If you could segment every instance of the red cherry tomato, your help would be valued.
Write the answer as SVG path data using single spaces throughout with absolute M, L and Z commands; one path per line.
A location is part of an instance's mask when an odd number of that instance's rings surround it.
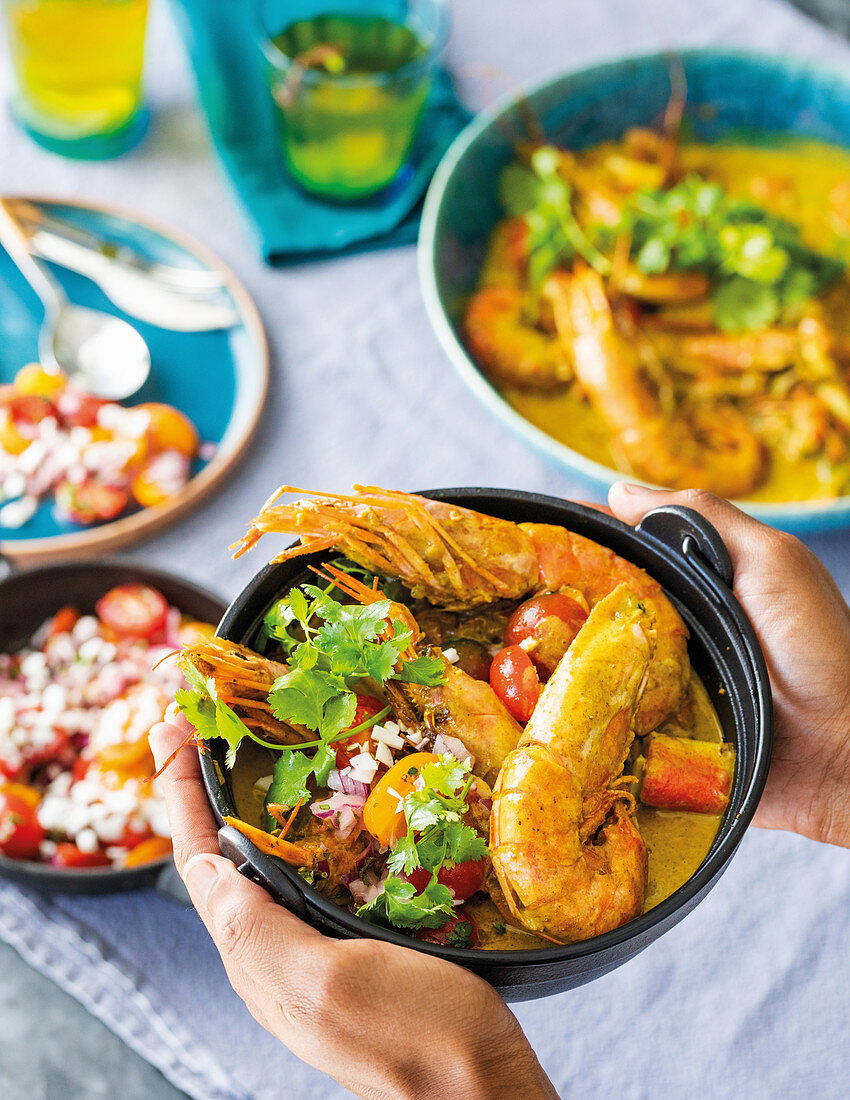
M 338 771 L 350 764 L 351 758 L 358 755 L 362 750 L 362 745 L 369 742 L 370 730 L 364 730 L 349 739 L 343 739 L 336 743 L 336 766 Z M 349 728 L 354 728 L 382 710 L 385 705 L 380 699 L 372 696 L 359 695 L 354 718 Z M 380 765 L 378 770 L 385 769 L 385 765 Z
M 112 862 L 105 852 L 98 850 L 91 852 L 84 852 L 74 844 L 69 842 L 62 842 L 57 845 L 57 849 L 50 861 L 52 865 L 69 868 L 88 868 L 110 866 Z
M 69 762 L 72 755 L 69 736 L 64 730 L 56 730 L 54 736 L 50 742 L 37 748 L 31 746 L 25 747 L 16 755 L 14 764 L 0 759 L 0 774 L 13 781 L 26 780 L 36 768 L 53 761 Z
M 444 925 L 436 929 L 419 928 L 416 932 L 416 938 L 422 941 L 434 944 L 473 948 L 477 947 L 479 942 L 478 930 L 475 921 L 469 914 L 459 909 L 456 914 L 448 919 Z
M 37 809 L 40 799 L 38 792 L 22 784 L 9 783 L 0 785 L 0 854 L 13 859 L 38 859 L 39 847 L 46 834 L 37 819 Z
M 488 870 L 488 859 L 484 858 L 457 864 L 451 868 L 442 867 L 437 876 L 437 882 L 451 890 L 456 900 L 465 901 L 481 889 Z M 431 879 L 431 873 L 423 868 L 418 868 L 405 876 L 419 892 L 426 888 Z
M 529 651 L 530 658 L 541 675 L 548 679 L 587 618 L 587 613 L 580 603 L 564 593 L 554 593 L 529 600 L 519 606 L 513 613 L 507 624 L 505 640 L 508 645 L 516 645 L 531 638 L 536 644 Z
M 57 417 L 57 409 L 51 401 L 44 397 L 34 395 L 14 394 L 5 403 L 14 424 L 36 424 L 48 417 Z
M 102 622 L 113 629 L 120 637 L 149 638 L 164 627 L 168 611 L 168 603 L 158 590 L 146 585 L 128 584 L 115 587 L 105 594 L 96 604 L 96 612 Z
M 117 842 L 116 846 L 132 849 L 148 839 L 152 835 L 149 829 L 143 830 L 137 830 L 127 827 L 121 837 Z
M 130 500 L 128 490 L 118 486 L 102 484 L 90 479 L 78 484 L 65 480 L 55 488 L 55 499 L 58 510 L 74 523 L 85 525 L 112 520 L 124 510 Z
M 77 757 L 72 766 L 71 770 L 73 781 L 77 782 L 84 778 L 92 763 L 92 761 L 81 757 Z
M 48 637 L 52 637 L 59 634 L 70 632 L 80 617 L 79 612 L 71 606 L 67 606 L 62 608 L 54 615 L 49 628 Z
M 90 428 L 96 426 L 100 409 L 106 402 L 88 393 L 68 389 L 57 396 L 56 405 L 63 423 L 67 427 L 85 427 Z
M 523 724 L 528 722 L 541 692 L 541 687 L 537 672 L 527 653 L 519 645 L 510 645 L 499 651 L 494 657 L 490 671 L 490 683 L 495 693 L 514 718 Z

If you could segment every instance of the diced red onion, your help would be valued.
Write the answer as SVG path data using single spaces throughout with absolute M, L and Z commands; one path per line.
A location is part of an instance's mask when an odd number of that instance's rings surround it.
M 327 784 L 331 790 L 361 797 L 365 800 L 369 792 L 369 787 L 364 783 L 353 779 L 349 776 L 341 774 L 338 770 L 332 770 L 329 774 Z
M 452 736 L 448 736 L 441 733 L 435 737 L 433 751 L 439 755 L 449 754 L 461 762 L 468 762 L 471 768 L 475 762 L 475 758 L 466 748 L 460 739 Z

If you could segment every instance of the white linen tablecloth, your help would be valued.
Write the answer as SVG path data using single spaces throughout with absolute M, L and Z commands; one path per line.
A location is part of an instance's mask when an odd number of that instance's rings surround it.
M 232 598 L 269 555 L 272 545 L 233 563 L 226 548 L 279 482 L 336 490 L 357 481 L 403 487 L 476 484 L 518 487 L 569 496 L 576 487 L 494 420 L 457 380 L 429 328 L 419 294 L 413 248 L 275 271 L 263 268 L 248 247 L 239 213 L 213 160 L 183 55 L 167 10 L 159 3 L 153 14 L 146 69 L 155 125 L 143 146 L 117 161 L 98 165 L 62 161 L 33 146 L 4 115 L 0 120 L 0 183 L 5 193 L 42 193 L 121 201 L 191 231 L 217 250 L 245 281 L 265 317 L 274 356 L 274 382 L 259 438 L 243 468 L 212 502 L 180 525 L 126 556 L 171 568 Z M 590 986 L 516 1007 L 515 1011 L 562 1096 L 659 1100 L 815 1097 L 831 1100 L 849 1096 L 846 1028 L 850 998 L 846 944 L 850 917 L 850 855 L 790 836 L 752 831 L 718 887 L 696 911 L 634 961 Z M 346 1091 L 293 1057 L 254 1022 L 229 988 L 220 962 L 196 915 L 150 893 L 101 898 L 43 900 L 4 883 L 0 888 L 0 935 L 76 997 L 179 1086 L 200 1100 L 339 1098 Z M 516 83 L 620 53 L 673 46 L 721 44 L 790 52 L 847 65 L 850 49 L 778 0 L 456 0 L 450 62 L 471 84 L 474 68 L 492 66 Z M 850 541 L 845 533 L 809 540 L 849 595 Z M 409 1006 L 411 1026 L 426 1026 Z

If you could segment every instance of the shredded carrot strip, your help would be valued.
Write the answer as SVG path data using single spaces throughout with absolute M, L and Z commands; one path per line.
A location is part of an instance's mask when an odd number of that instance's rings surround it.
M 284 839 L 291 827 L 304 801 L 304 796 L 302 796 L 292 811 L 281 832 L 278 838 L 280 840 Z

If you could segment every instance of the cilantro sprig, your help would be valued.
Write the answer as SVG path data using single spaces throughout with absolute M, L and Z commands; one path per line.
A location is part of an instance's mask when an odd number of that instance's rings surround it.
M 725 331 L 755 330 L 782 320 L 792 320 L 804 302 L 824 292 L 844 270 L 840 260 L 812 250 L 803 243 L 797 226 L 752 203 L 731 197 L 719 184 L 693 173 L 669 190 L 637 192 L 625 210 L 620 230 L 630 233 L 636 265 L 648 276 L 674 270 L 703 271 L 712 280 L 714 317 L 718 327 Z
M 341 604 L 328 592 L 311 584 L 293 589 L 270 610 L 265 619 L 266 631 L 282 646 L 291 670 L 276 680 L 269 697 L 273 712 L 280 720 L 305 726 L 316 731 L 323 740 L 350 726 L 357 706 L 352 683 L 369 678 L 379 684 L 395 679 L 434 687 L 444 681 L 444 666 L 439 658 L 423 656 L 410 660 L 402 656 L 411 641 L 411 630 L 398 618 L 390 620 L 392 606 L 390 600 L 380 600 L 366 606 Z
M 560 152 L 552 146 L 541 146 L 532 153 L 529 167 L 516 163 L 509 164 L 502 171 L 499 182 L 499 199 L 508 216 L 523 216 L 529 232 L 529 278 L 534 288 L 539 288 L 549 273 L 557 267 L 568 264 L 578 255 L 603 275 L 610 274 L 611 262 L 599 250 L 577 222 L 572 209 L 572 187 L 559 171 Z
M 487 854 L 487 843 L 473 828 L 463 822 L 463 816 L 468 809 L 467 796 L 474 778 L 469 772 L 469 765 L 444 755 L 440 761 L 426 764 L 420 773 L 424 786 L 406 796 L 402 804 L 408 831 L 398 841 L 388 857 L 387 864 L 390 874 L 381 893 L 372 902 L 358 908 L 358 915 L 377 923 L 406 927 L 440 927 L 454 912 L 451 892 L 437 880 L 442 868 L 450 869 L 457 864 L 484 858 Z M 404 876 L 421 868 L 430 873 L 430 880 L 419 893 Z
M 335 762 L 334 742 L 365 731 L 391 713 L 389 705 L 354 727 L 357 704 L 356 686 L 366 680 L 381 685 L 391 680 L 435 686 L 443 682 L 445 674 L 441 659 L 423 655 L 409 659 L 403 656 L 411 640 L 411 631 L 398 617 L 389 622 L 392 604 L 385 599 L 366 606 L 342 604 L 332 597 L 333 584 L 327 590 L 305 584 L 275 603 L 264 618 L 264 635 L 276 640 L 286 655 L 289 671 L 275 680 L 268 697 L 272 712 L 280 721 L 315 731 L 317 739 L 293 745 L 279 745 L 262 739 L 219 697 L 213 677 L 204 677 L 187 658 L 180 663 L 190 687 L 176 693 L 176 703 L 202 739 L 223 738 L 227 743 L 226 765 L 232 768 L 238 746 L 247 737 L 267 748 L 280 752 L 266 802 L 292 807 L 308 795 L 308 781 L 313 777 L 318 785 L 324 785 Z M 300 750 L 317 749 L 312 756 Z

